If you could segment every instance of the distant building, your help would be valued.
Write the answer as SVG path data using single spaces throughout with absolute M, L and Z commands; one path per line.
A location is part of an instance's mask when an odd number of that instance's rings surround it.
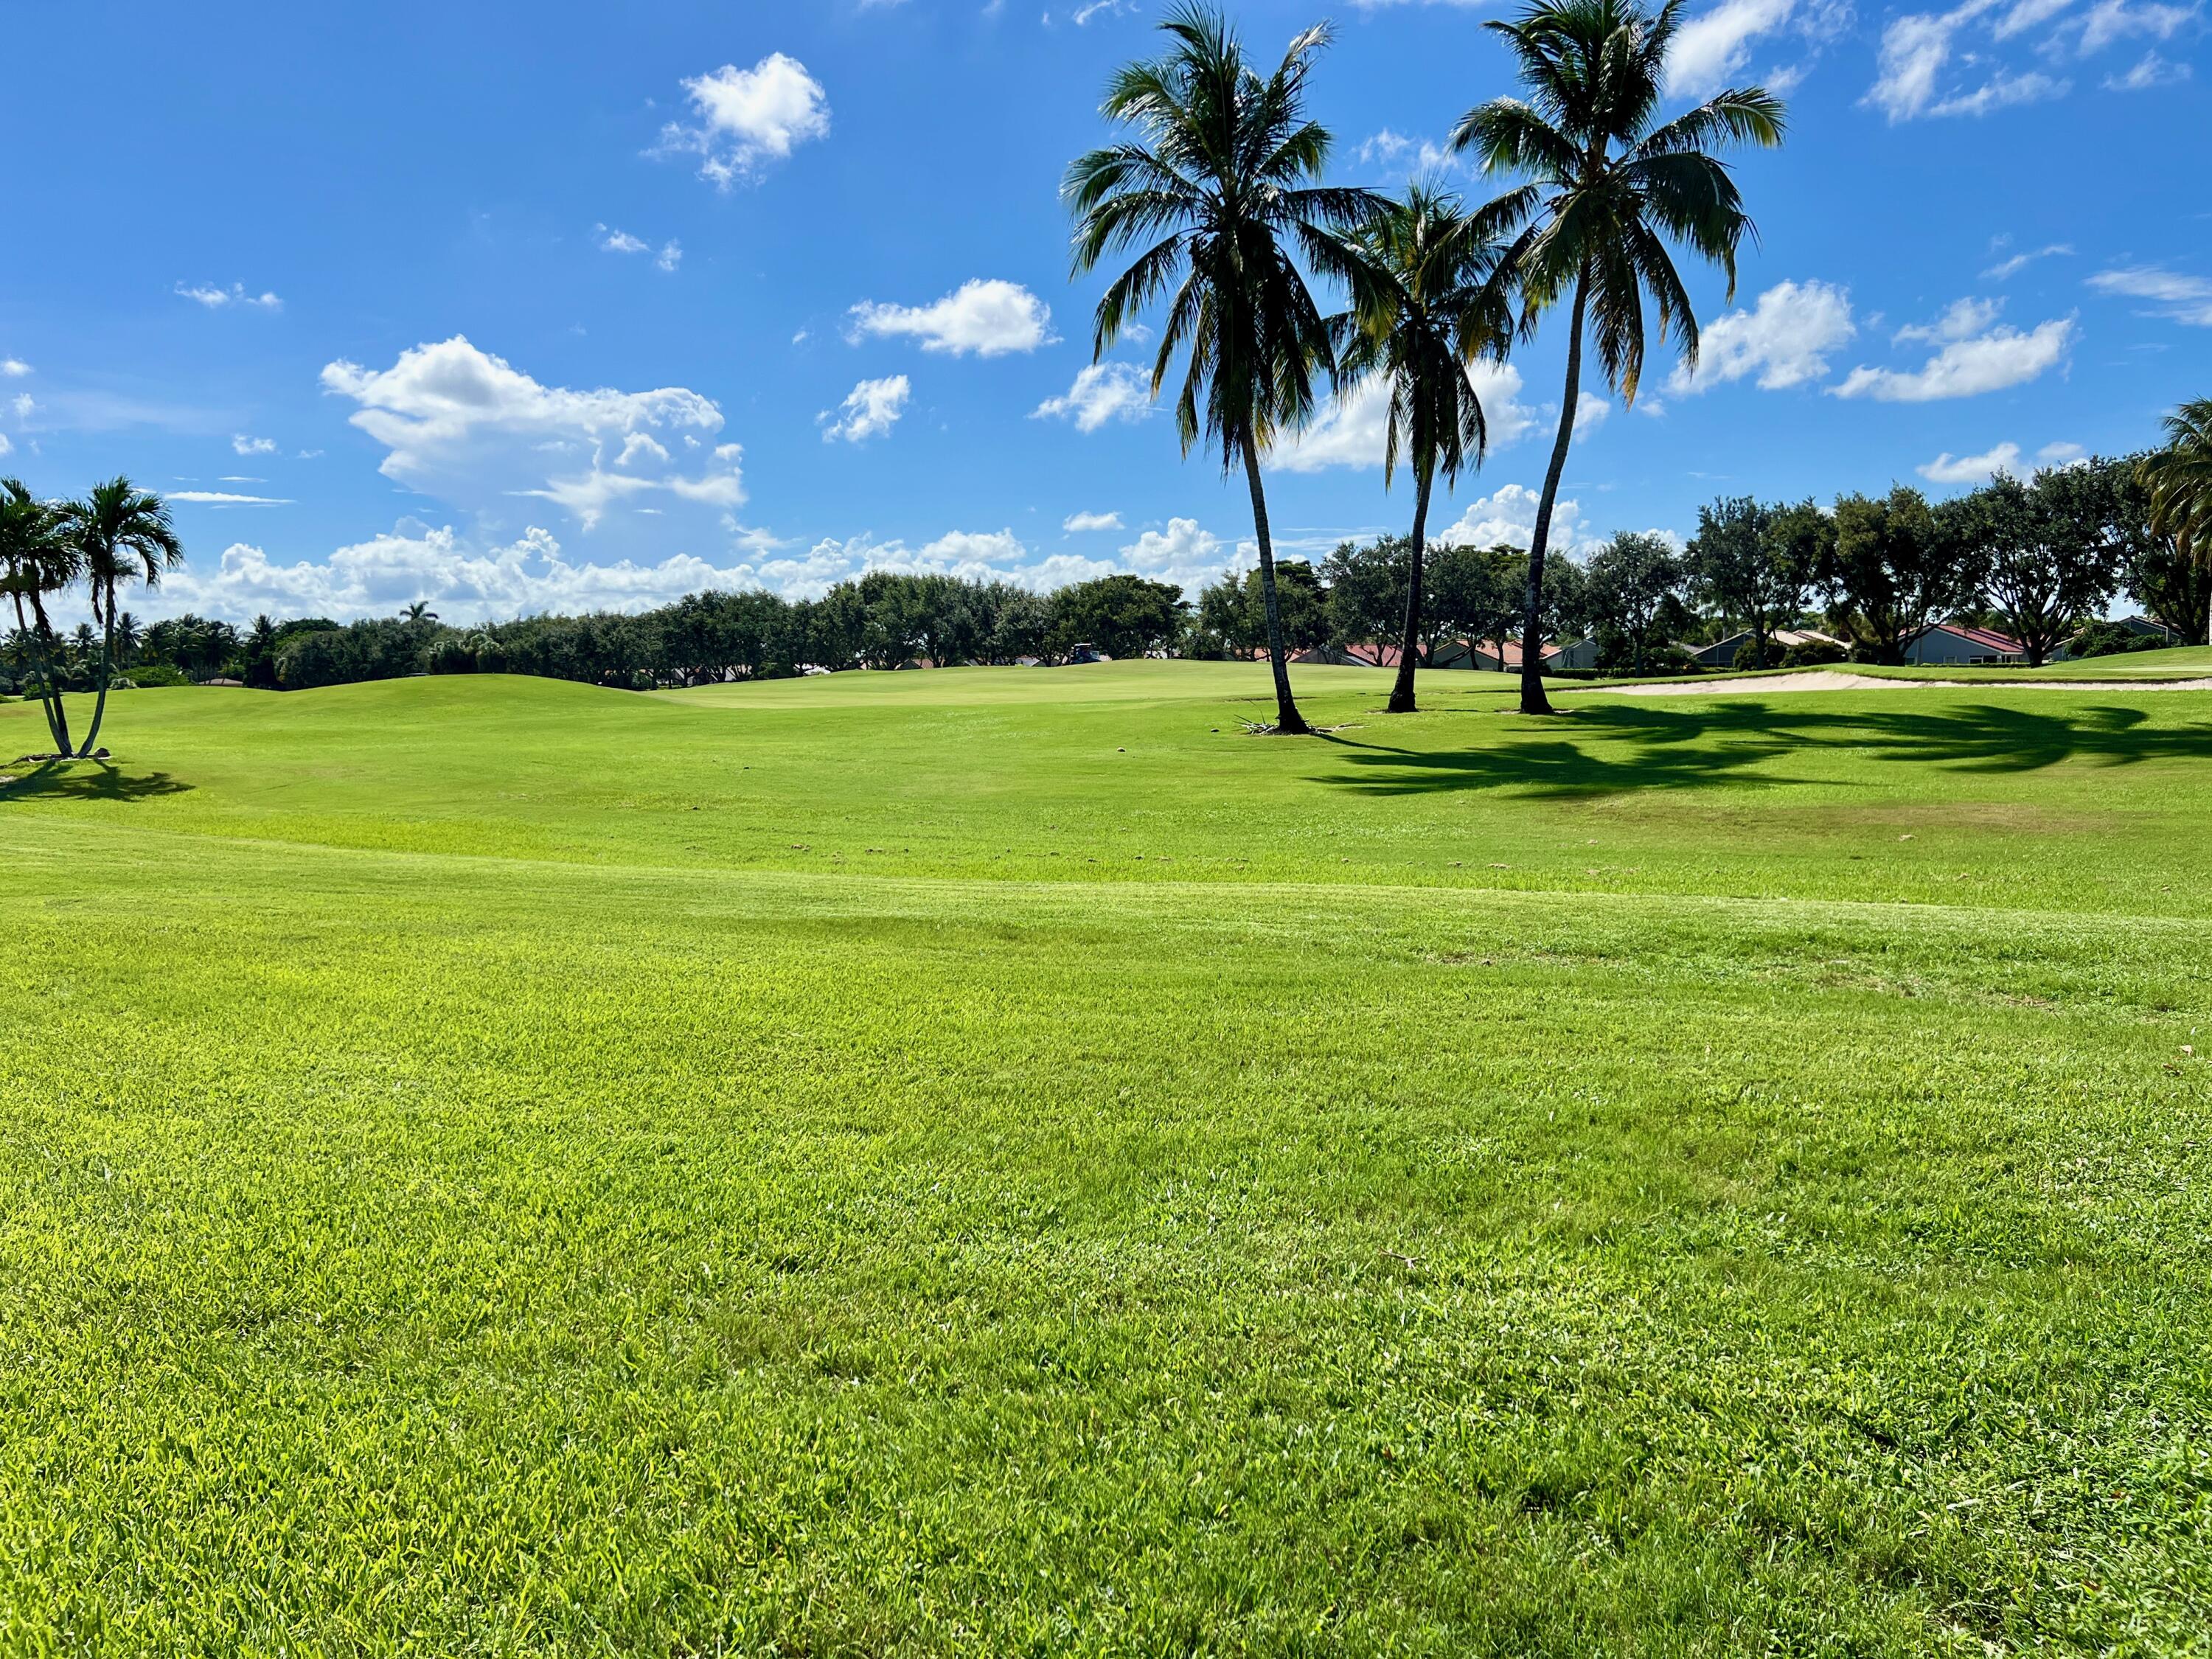
M 1456 640 L 1441 643 L 1435 653 L 1434 666 L 1449 669 L 1470 669 L 1479 672 L 1519 672 L 1524 656 L 1520 641 L 1480 641 Z M 1547 670 L 1585 670 L 1595 667 L 1598 654 L 1595 641 L 1590 638 L 1571 641 L 1551 641 L 1545 646 L 1541 661 Z
M 1905 662 L 1913 665 L 1996 665 L 2025 662 L 2027 652 L 2018 641 L 1991 629 L 1945 622 L 1926 628 L 1903 645 Z
M 1753 642 L 1754 635 L 1750 629 L 1736 631 L 1708 645 L 1698 647 L 1684 645 L 1680 647 L 1703 667 L 1731 668 L 1741 648 Z M 1780 654 L 1793 646 L 1816 643 L 1841 645 L 1844 642 L 1814 630 L 1785 629 L 1775 630 L 1767 636 L 1773 659 L 1768 665 L 1778 667 Z

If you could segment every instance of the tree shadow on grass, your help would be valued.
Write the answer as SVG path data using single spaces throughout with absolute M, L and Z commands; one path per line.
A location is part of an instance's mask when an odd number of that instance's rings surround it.
M 0 786 L 0 803 L 30 799 L 128 802 L 185 793 L 194 787 L 162 772 L 128 773 L 109 763 L 94 761 L 48 762 Z
M 1650 789 L 1677 789 L 1730 785 L 1767 787 L 1809 781 L 1757 769 L 1784 756 L 1826 748 L 1863 750 L 1875 759 L 1970 773 L 2022 773 L 2074 760 L 2118 767 L 2154 760 L 2212 758 L 2212 724 L 2154 725 L 2142 708 L 2106 706 L 2057 711 L 1977 704 L 1922 709 L 1798 709 L 1749 701 L 1723 702 L 1690 711 L 1629 702 L 1577 708 L 1559 721 L 1562 733 L 1456 750 L 1419 751 L 1337 738 L 1355 772 L 1315 780 L 1380 796 L 1502 787 L 1548 798 L 1597 798 Z

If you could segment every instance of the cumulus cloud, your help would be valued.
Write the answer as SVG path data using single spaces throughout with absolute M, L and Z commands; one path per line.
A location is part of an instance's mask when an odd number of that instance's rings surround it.
M 230 441 L 234 453 L 241 456 L 268 454 L 275 453 L 279 447 L 274 440 L 240 433 L 234 434 Z
M 234 306 L 272 311 L 281 309 L 283 301 L 272 292 L 264 291 L 258 295 L 249 294 L 241 283 L 234 283 L 227 289 L 213 284 L 187 284 L 180 282 L 175 285 L 174 292 L 212 311 Z
M 703 441 L 724 423 L 717 404 L 692 390 L 673 387 L 633 392 L 605 388 L 583 391 L 546 386 L 458 335 L 449 340 L 408 348 L 388 369 L 373 370 L 343 360 L 326 365 L 320 377 L 325 391 L 357 404 L 350 422 L 387 448 L 380 471 L 396 482 L 464 506 L 486 508 L 507 497 L 535 497 L 555 502 L 590 531 L 617 505 L 669 498 L 729 512 L 744 502 L 738 446 Z M 690 469 L 640 470 L 633 438 L 642 433 L 663 456 L 669 451 L 655 434 L 682 438 Z
M 1998 443 L 1983 454 L 1954 457 L 1947 452 L 1916 469 L 1922 477 L 1939 484 L 1979 485 L 2001 474 L 2016 477 L 2023 476 L 2021 446 L 2008 441 Z M 2035 456 L 2035 466 L 2062 469 L 2081 460 L 2087 453 L 2081 445 L 2061 441 L 2045 445 Z
M 0 378 L 21 378 L 29 375 L 33 371 L 31 366 L 21 360 L 11 356 L 0 359 Z
M 637 237 L 601 223 L 594 225 L 594 234 L 602 251 L 621 254 L 634 254 L 646 252 L 649 245 Z
M 999 279 L 972 279 L 945 297 L 927 306 L 909 307 L 864 301 L 851 309 L 855 336 L 918 338 L 926 350 L 963 356 L 972 353 L 985 357 L 1032 351 L 1049 341 L 1050 308 L 1019 284 Z
M 1089 365 L 1079 370 L 1067 394 L 1046 399 L 1032 412 L 1031 418 L 1068 418 L 1080 432 L 1091 433 L 1114 421 L 1132 422 L 1144 418 L 1154 410 L 1149 375 L 1131 364 L 1111 362 Z
M 1852 11 L 1846 0 L 1814 0 L 1814 3 L 1800 4 L 1797 0 L 1722 0 L 1722 3 L 1684 23 L 1676 34 L 1666 65 L 1666 90 L 1674 96 L 1703 98 L 1736 81 L 1751 59 L 1754 42 L 1786 31 L 1814 46 L 1830 40 L 1849 24 Z M 1763 76 L 1770 88 L 1800 78 L 1802 70 L 1785 70 Z
M 910 396 L 910 382 L 906 375 L 860 380 L 843 401 L 839 416 L 834 418 L 827 410 L 819 418 L 827 424 L 823 433 L 824 441 L 859 442 L 889 432 L 903 416 Z
M 1119 512 L 1096 513 L 1079 512 L 1067 517 L 1063 522 L 1063 531 L 1069 533 L 1082 533 L 1103 531 L 1119 531 L 1124 526 Z
M 2212 327 L 2212 279 L 2170 271 L 2157 266 L 2115 267 L 2089 276 L 2087 285 L 2100 293 L 2150 301 L 2156 314 L 2194 326 Z
M 1362 143 L 1356 154 L 1363 166 L 1380 167 L 1408 177 L 1447 173 L 1460 167 L 1460 158 L 1445 145 L 1434 140 L 1405 136 L 1386 127 Z
M 787 159 L 800 143 L 825 137 L 830 131 L 830 112 L 823 88 L 798 60 L 776 52 L 746 70 L 729 64 L 682 83 L 696 118 L 695 125 L 672 121 L 662 129 L 659 154 L 698 155 L 700 175 L 725 191 L 757 176 L 767 163 Z
M 1508 544 L 1525 550 L 1532 544 L 1540 493 L 1517 483 L 1506 483 L 1490 495 L 1469 502 L 1459 518 L 1435 538 L 1443 544 L 1481 547 Z M 1549 545 L 1561 548 L 1571 545 L 1577 538 L 1581 509 L 1572 498 L 1555 501 Z
M 1279 445 L 1272 458 L 1274 465 L 1290 472 L 1313 473 L 1337 467 L 1381 468 L 1385 456 L 1389 404 L 1389 386 L 1380 379 L 1370 379 L 1329 405 L 1310 427 Z M 1532 420 L 1531 412 L 1518 401 L 1522 380 L 1516 367 L 1480 360 L 1468 373 L 1485 412 L 1491 449 L 1508 447 L 1527 433 Z
M 1148 530 L 1119 550 L 1134 571 L 1153 580 L 1176 582 L 1188 589 L 1194 586 L 1222 566 L 1222 538 L 1203 529 L 1194 519 L 1171 518 L 1164 530 Z
M 1764 292 L 1750 309 L 1735 311 L 1714 320 L 1703 330 L 1696 368 L 1679 364 L 1670 380 L 1670 390 L 1686 394 L 1754 375 L 1760 388 L 1776 391 L 1798 386 L 1826 374 L 1829 354 L 1852 338 L 1856 331 L 1847 289 L 1814 279 L 1802 283 L 1785 281 Z
M 2075 324 L 2071 317 L 2050 320 L 2026 332 L 2002 325 L 1946 343 L 1917 370 L 1900 371 L 1860 365 L 1832 392 L 1844 398 L 1869 397 L 1881 401 L 1921 402 L 1968 397 L 2002 390 L 2034 380 L 2064 359 L 2073 340 Z

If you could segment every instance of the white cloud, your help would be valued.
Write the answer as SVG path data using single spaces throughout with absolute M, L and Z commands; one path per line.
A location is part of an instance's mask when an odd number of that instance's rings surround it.
M 27 422 L 38 410 L 40 406 L 28 393 L 19 393 L 11 400 L 10 408 L 19 422 Z
M 1828 354 L 1853 337 L 1856 331 L 1847 289 L 1815 279 L 1803 283 L 1784 281 L 1760 295 L 1753 309 L 1733 312 L 1713 321 L 1702 331 L 1698 367 L 1677 366 L 1669 388 L 1679 394 L 1697 392 L 1756 374 L 1759 386 L 1770 390 L 1787 389 L 1824 376 L 1828 368 Z
M 1665 66 L 1667 91 L 1676 96 L 1704 97 L 1722 88 L 1749 60 L 1752 40 L 1784 25 L 1791 15 L 1796 0 L 1723 0 L 1722 3 L 1682 25 L 1676 35 Z
M 1572 434 L 1577 439 L 1601 426 L 1613 410 L 1609 400 L 1584 390 L 1578 396 Z
M 1274 465 L 1291 472 L 1312 473 L 1335 467 L 1381 468 L 1385 455 L 1389 405 L 1389 385 L 1380 379 L 1370 379 L 1341 398 L 1329 404 L 1310 427 L 1279 445 L 1271 458 Z M 1518 400 L 1522 379 L 1515 367 L 1480 359 L 1468 371 L 1469 380 L 1484 409 L 1492 450 L 1510 446 L 1528 431 L 1533 416 Z
M 919 338 L 926 350 L 989 357 L 1031 351 L 1048 342 L 1049 307 L 1020 285 L 1000 279 L 974 279 L 929 306 L 912 307 L 864 302 L 851 308 L 856 334 L 879 337 L 911 337 Z
M 326 365 L 320 377 L 325 391 L 358 404 L 350 422 L 388 448 L 380 471 L 396 482 L 465 506 L 489 507 L 514 497 L 545 498 L 574 514 L 586 531 L 597 526 L 611 507 L 657 493 L 728 511 L 744 502 L 738 445 L 722 444 L 706 450 L 699 438 L 722 427 L 722 415 L 714 402 L 688 389 L 671 387 L 636 392 L 549 387 L 458 335 L 447 341 L 410 347 L 387 369 L 372 370 L 343 360 Z M 609 470 L 610 454 L 637 457 L 630 439 L 657 433 L 685 437 L 688 450 L 702 452 L 697 470 L 652 476 Z
M 228 289 L 209 284 L 190 285 L 180 282 L 175 285 L 174 293 L 211 310 L 235 305 L 272 311 L 280 309 L 283 302 L 273 292 L 264 292 L 257 295 L 248 294 L 241 283 L 234 283 Z
M 1982 273 L 1985 278 L 1996 281 L 2008 280 L 2036 261 L 2044 258 L 2072 255 L 2075 251 L 2070 244 L 2053 244 L 2034 251 L 2025 251 L 2005 258 Z
M 29 375 L 33 371 L 30 365 L 16 357 L 0 358 L 0 378 L 21 378 Z
M 2072 342 L 2075 323 L 2070 317 L 2050 320 L 2025 333 L 2009 327 L 1997 327 L 1978 336 L 1947 343 L 1917 371 L 1906 372 L 1860 366 L 1832 391 L 1844 398 L 1870 397 L 1881 401 L 1919 402 L 1975 396 L 2031 381 L 2063 361 Z
M 678 268 L 683 256 L 683 251 L 679 242 L 672 239 L 664 244 L 654 260 L 656 268 L 665 272 L 673 272 Z
M 2022 447 L 2014 442 L 2000 442 L 1983 454 L 1955 457 L 1947 452 L 1916 469 L 1922 477 L 1939 484 L 1978 485 L 2000 474 L 2021 477 L 2034 469 L 2022 467 Z M 2045 445 L 2036 453 L 2035 466 L 2063 469 L 2081 461 L 2087 453 L 2081 445 L 2057 441 Z
M 4 456 L 11 453 L 13 449 L 13 444 L 5 433 L 0 433 L 0 456 Z
M 2181 6 L 2145 0 L 2131 4 L 2126 0 L 2098 0 L 2082 21 L 2078 52 L 2085 58 L 2119 40 L 2136 36 L 2165 41 L 2197 20 L 2202 12 L 2201 5 Z
M 857 442 L 889 432 L 903 415 L 910 396 L 910 382 L 906 375 L 860 381 L 841 404 L 841 417 L 824 427 L 823 441 Z M 832 417 L 825 411 L 820 420 L 830 422 Z
M 1078 512 L 1063 520 L 1063 531 L 1069 533 L 1082 533 L 1103 531 L 1119 531 L 1124 526 L 1119 512 L 1096 513 L 1091 512 Z
M 1072 418 L 1079 431 L 1091 434 L 1112 421 L 1134 422 L 1153 411 L 1149 374 L 1129 364 L 1109 362 L 1085 366 L 1079 371 L 1067 393 L 1045 400 L 1032 412 L 1031 418 Z
M 1981 455 L 1954 457 L 1947 451 L 1916 469 L 1922 477 L 1932 482 L 1947 484 L 1979 484 L 2001 473 L 2016 476 L 2021 452 L 2018 443 L 2002 442 Z
M 634 254 L 646 252 L 649 245 L 642 240 L 618 229 L 611 229 L 603 223 L 594 225 L 594 233 L 599 240 L 599 246 L 602 251 L 621 254 Z
M 1194 586 L 1221 567 L 1223 543 L 1218 537 L 1203 529 L 1194 519 L 1172 518 L 1164 530 L 1148 530 L 1119 550 L 1137 573 L 1153 580 L 1173 581 L 1188 589 Z
M 1864 100 L 1882 111 L 1893 124 L 1926 115 L 1982 114 L 1997 107 L 2063 95 L 2071 83 L 2036 71 L 2013 72 L 1996 65 L 1980 85 L 1969 88 L 1947 85 L 1945 71 L 1954 60 L 1956 35 L 1967 25 L 1986 17 L 1997 0 L 1969 0 L 1949 13 L 1910 15 L 1893 20 L 1884 31 L 1879 54 L 1877 79 Z M 1979 73 L 1989 58 L 1971 50 L 1960 58 L 1960 64 Z
M 1410 137 L 1386 127 L 1362 143 L 1356 155 L 1362 166 L 1385 167 L 1409 177 L 1450 172 L 1460 165 L 1460 158 L 1446 146 L 1431 139 Z
M 1956 301 L 1933 324 L 1906 325 L 1897 330 L 1893 337 L 1893 343 L 1922 342 L 1934 343 L 1963 340 L 1981 333 L 1994 325 L 2002 309 L 2002 301 L 1967 297 Z
M 2101 293 L 2153 301 L 2157 314 L 2194 326 L 2212 327 L 2212 278 L 2175 273 L 2156 266 L 2119 267 L 2096 273 L 2087 279 L 2087 286 Z
M 1786 31 L 1816 49 L 1842 33 L 1852 22 L 1852 7 L 1845 0 L 1723 0 L 1715 7 L 1683 24 L 1677 33 L 1666 64 L 1666 89 L 1671 96 L 1706 97 L 1736 78 L 1751 59 L 1753 42 Z M 1803 64 L 1769 70 L 1759 77 L 1771 91 L 1785 92 L 1803 77 Z
M 169 492 L 165 498 L 171 501 L 222 506 L 292 504 L 288 498 L 275 498 L 234 493 L 187 489 Z
M 696 126 L 672 122 L 662 130 L 659 153 L 698 155 L 701 175 L 726 191 L 738 182 L 757 177 L 765 163 L 787 159 L 799 143 L 827 137 L 831 118 L 824 89 L 799 61 L 777 52 L 744 71 L 731 64 L 682 83 L 699 120 Z
M 2107 76 L 2102 83 L 2106 89 L 2115 91 L 2140 91 L 2186 82 L 2194 76 L 2191 64 L 2167 60 L 2154 51 L 2149 51 L 2125 73 Z
M 1526 550 L 1531 544 L 1540 498 L 1539 492 L 1516 483 L 1507 483 L 1488 495 L 1468 503 L 1459 519 L 1434 538 L 1441 544 L 1481 547 L 1508 544 Z M 1563 498 L 1554 503 L 1549 545 L 1557 548 L 1571 546 L 1576 538 L 1580 515 L 1577 501 Z
M 230 442 L 236 455 L 246 456 L 275 453 L 278 447 L 276 442 L 270 439 L 243 434 L 234 434 Z

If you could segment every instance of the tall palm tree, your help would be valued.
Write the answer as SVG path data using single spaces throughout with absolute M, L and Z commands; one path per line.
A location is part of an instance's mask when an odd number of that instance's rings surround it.
M 139 490 L 123 477 L 95 485 L 86 499 L 68 503 L 62 510 L 66 529 L 77 545 L 90 591 L 94 617 L 102 624 L 96 679 L 97 696 L 90 727 L 76 752 L 82 757 L 93 754 L 104 717 L 112 668 L 119 585 L 138 580 L 150 588 L 158 585 L 162 571 L 181 566 L 185 557 L 165 503 L 158 495 Z
M 60 650 L 44 604 L 45 596 L 64 590 L 76 580 L 82 565 L 79 550 L 65 531 L 60 509 L 37 498 L 18 478 L 0 479 L 0 585 L 12 601 L 20 635 L 28 644 L 33 671 L 40 687 L 40 700 L 57 756 L 70 754 L 70 733 L 57 667 Z
M 1522 301 L 1522 336 L 1533 337 L 1540 316 L 1565 297 L 1571 301 L 1567 363 L 1559 425 L 1533 531 L 1523 639 L 1522 712 L 1552 713 L 1542 687 L 1540 601 L 1551 522 L 1578 410 L 1586 327 L 1606 381 L 1632 405 L 1644 363 L 1646 292 L 1657 307 L 1656 335 L 1678 338 L 1685 361 L 1694 366 L 1700 334 L 1693 307 L 1667 246 L 1670 239 L 1726 271 L 1733 300 L 1737 247 L 1753 228 L 1733 177 L 1714 152 L 1733 144 L 1779 145 L 1785 128 L 1782 101 L 1756 86 L 1727 90 L 1669 120 L 1660 120 L 1664 65 L 1685 0 L 1668 0 L 1654 13 L 1636 0 L 1538 0 L 1515 21 L 1487 24 L 1508 43 L 1528 97 L 1497 99 L 1471 110 L 1454 130 L 1454 149 L 1479 155 L 1486 172 L 1526 178 L 1477 216 L 1486 234 L 1513 238 L 1504 257 Z
M 2182 560 L 2212 566 L 2212 398 L 2191 400 L 2164 421 L 2168 447 L 2142 459 L 2137 474 L 2150 495 L 2152 527 L 2160 534 L 2172 538 Z
M 1262 77 L 1220 13 L 1194 3 L 1180 7 L 1161 26 L 1173 43 L 1162 58 L 1127 65 L 1114 76 L 1101 108 L 1109 119 L 1135 130 L 1132 139 L 1089 152 L 1071 166 L 1063 191 L 1074 219 L 1074 274 L 1087 275 L 1110 252 L 1144 249 L 1109 289 L 1095 312 L 1094 362 L 1103 359 L 1137 312 L 1171 290 L 1151 384 L 1158 398 L 1180 351 L 1188 355 L 1175 416 L 1185 453 L 1202 437 L 1221 454 L 1224 473 L 1242 463 L 1249 489 L 1280 733 L 1308 732 L 1291 694 L 1260 458 L 1276 440 L 1311 418 L 1316 380 L 1334 374 L 1328 330 L 1296 259 L 1321 254 L 1328 231 L 1350 229 L 1375 215 L 1382 200 L 1367 191 L 1319 185 L 1333 141 L 1304 111 L 1307 79 L 1329 32 L 1319 26 L 1296 37 L 1275 70 Z
M 1449 488 L 1471 459 L 1479 465 L 1486 447 L 1486 419 L 1466 368 L 1480 356 L 1504 356 L 1511 342 L 1513 318 L 1495 241 L 1486 240 L 1455 198 L 1418 184 L 1372 222 L 1335 242 L 1316 264 L 1345 284 L 1351 308 L 1332 322 L 1340 372 L 1347 386 L 1381 374 L 1389 393 L 1384 461 L 1387 489 L 1402 453 L 1413 475 L 1415 495 L 1407 597 L 1397 673 L 1388 706 L 1393 713 L 1415 713 L 1415 661 L 1421 638 L 1426 525 L 1432 489 L 1440 473 Z
M 430 610 L 428 601 L 418 600 L 405 605 L 400 618 L 404 622 L 412 623 L 434 623 L 439 620 L 437 614 Z

